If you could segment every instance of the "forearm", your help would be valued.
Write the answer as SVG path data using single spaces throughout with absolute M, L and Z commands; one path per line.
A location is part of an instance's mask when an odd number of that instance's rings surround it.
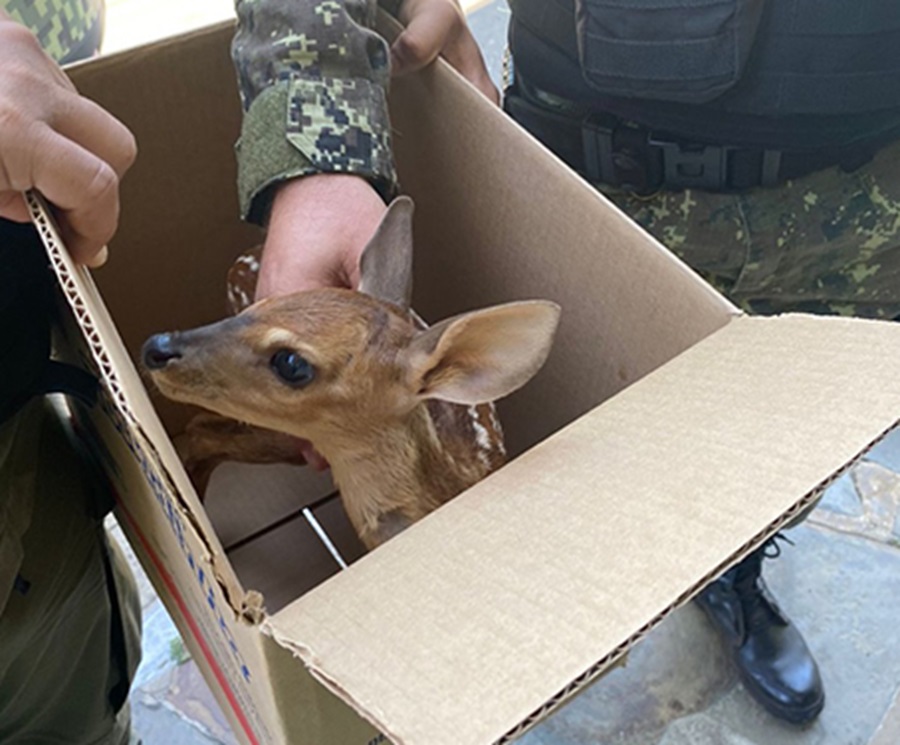
M 386 98 L 390 69 L 388 45 L 372 28 L 376 10 L 376 0 L 238 0 L 239 30 L 232 45 L 245 114 L 241 140 L 238 147 L 239 189 L 242 215 L 259 223 L 267 217 L 275 187 L 289 178 L 320 173 L 347 173 L 363 177 L 386 198 L 394 192 L 396 180 L 392 160 Z M 386 6 L 399 5 L 395 0 L 382 0 Z
M 239 152 L 240 194 L 244 217 L 268 225 L 256 298 L 319 286 L 357 287 L 360 255 L 384 214 L 386 199 L 396 191 L 385 97 L 389 74 L 413 73 L 442 55 L 495 102 L 499 100 L 457 0 L 271 0 L 239 3 L 241 28 L 234 45 L 245 111 L 243 137 Z M 406 27 L 389 50 L 385 41 L 370 30 L 378 6 L 396 15 Z

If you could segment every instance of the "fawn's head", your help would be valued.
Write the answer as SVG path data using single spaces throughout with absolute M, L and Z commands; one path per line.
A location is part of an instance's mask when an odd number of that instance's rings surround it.
M 422 401 L 433 398 L 464 404 L 482 403 L 505 396 L 521 386 L 536 373 L 547 357 L 560 312 L 554 303 L 539 301 L 512 303 L 454 317 L 425 330 L 418 329 L 409 310 L 412 268 L 412 202 L 405 197 L 394 201 L 362 256 L 360 292 L 323 288 L 260 301 L 235 317 L 193 330 L 154 335 L 144 345 L 142 358 L 156 385 L 169 398 L 197 405 L 242 421 L 309 439 L 327 456 L 335 448 L 351 446 L 365 432 L 373 436 L 403 420 Z

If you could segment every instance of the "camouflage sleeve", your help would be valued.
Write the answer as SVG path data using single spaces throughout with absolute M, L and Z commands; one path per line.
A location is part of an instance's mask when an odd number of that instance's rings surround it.
M 239 27 L 232 46 L 244 112 L 242 132 L 237 146 L 240 207 L 243 218 L 260 223 L 266 219 L 274 185 L 289 178 L 325 172 L 353 173 L 367 178 L 386 199 L 394 192 L 396 180 L 392 158 L 386 96 L 389 79 L 389 50 L 386 41 L 373 31 L 377 0 L 236 0 Z M 402 0 L 381 0 L 380 5 L 394 14 Z

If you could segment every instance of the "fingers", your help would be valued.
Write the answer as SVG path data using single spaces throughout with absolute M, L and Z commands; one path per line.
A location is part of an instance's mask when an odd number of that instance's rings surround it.
M 120 179 L 134 162 L 137 152 L 134 136 L 123 124 L 97 104 L 90 100 L 77 95 L 72 97 L 64 115 L 55 117 L 50 123 L 59 134 L 77 143 L 107 163 Z
M 114 168 L 104 160 L 73 141 L 48 128 L 35 137 L 35 151 L 31 157 L 32 176 L 29 180 L 49 201 L 63 213 L 61 225 L 64 240 L 75 261 L 81 263 L 92 263 L 113 235 L 118 224 L 119 208 L 119 178 Z
M 489 99 L 499 105 L 500 98 L 498 90 L 491 81 L 479 48 L 466 23 L 464 14 L 458 4 L 450 0 L 406 0 L 400 18 L 408 24 L 391 47 L 393 75 L 402 75 L 417 71 L 431 63 L 440 55 Z
M 36 188 L 61 211 L 61 225 L 67 245 L 75 260 L 93 266 L 103 265 L 106 257 L 105 244 L 112 236 L 117 226 L 119 210 L 118 192 L 119 180 L 133 163 L 136 153 L 134 138 L 126 127 L 96 104 L 76 95 L 61 103 L 48 125 L 33 124 L 9 138 L 17 143 L 16 147 L 9 146 L 6 159 L 9 164 L 3 186 L 17 191 L 0 192 L 0 216 L 26 222 L 29 216 L 19 191 Z
M 29 213 L 23 197 L 19 192 L 0 192 L 0 218 L 4 218 L 16 222 L 27 222 L 29 219 Z
M 35 187 L 59 210 L 60 225 L 66 244 L 76 262 L 97 266 L 105 262 L 104 246 L 116 230 L 119 213 L 119 180 L 133 163 L 136 153 L 134 138 L 124 125 L 92 102 L 75 95 L 64 94 L 48 122 L 7 118 L 0 161 L 0 216 L 17 221 L 27 221 L 30 217 L 20 193 Z
M 410 73 L 421 69 L 435 60 L 445 48 L 451 38 L 456 36 L 464 25 L 464 21 L 455 6 L 445 0 L 433 1 L 429 3 L 417 3 L 408 10 L 408 23 L 405 30 L 398 36 L 391 48 L 393 74 L 400 75 Z
M 67 245 L 75 260 L 96 268 L 105 263 L 108 253 L 105 245 L 112 237 L 117 227 L 119 214 L 119 182 L 135 160 L 137 150 L 133 135 L 125 126 L 94 102 L 76 95 L 71 97 L 65 111 L 51 122 L 57 136 L 48 137 L 46 157 L 37 160 L 38 166 L 34 171 L 35 186 L 53 203 L 64 212 L 63 228 Z M 71 158 L 62 167 L 49 159 L 54 151 Z
M 330 467 L 328 462 L 314 447 L 308 440 L 303 440 L 297 439 L 297 444 L 301 454 L 309 467 L 318 472 L 324 472 Z
M 484 95 L 496 105 L 500 105 L 500 95 L 498 90 L 491 80 L 486 68 L 482 54 L 471 34 L 467 33 L 461 37 L 445 51 L 444 55 L 448 62 L 468 80 Z
M 38 189 L 54 206 L 66 244 L 75 261 L 96 265 L 105 259 L 104 247 L 117 227 L 119 212 L 119 181 L 134 161 L 136 150 L 134 139 L 126 127 L 96 104 L 80 96 L 67 76 L 43 51 L 34 35 L 22 26 L 0 16 L 0 177 L 0 216 L 16 220 L 28 220 L 28 214 L 20 192 Z

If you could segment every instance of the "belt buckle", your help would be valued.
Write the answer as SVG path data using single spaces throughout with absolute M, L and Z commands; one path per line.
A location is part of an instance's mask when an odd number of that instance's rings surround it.
M 667 140 L 651 138 L 649 144 L 660 149 L 662 153 L 664 183 L 669 186 L 684 188 L 696 188 L 717 191 L 724 190 L 728 182 L 728 154 L 734 149 L 728 146 L 706 145 L 691 146 Z
M 612 117 L 608 117 L 598 114 L 591 114 L 582 121 L 582 130 L 585 170 L 589 180 L 596 183 L 616 184 L 616 169 L 613 160 L 613 136 L 615 121 Z
M 657 161 L 648 145 L 647 136 L 644 130 L 624 124 L 614 116 L 594 112 L 582 120 L 582 132 L 585 172 L 590 181 L 634 190 L 643 193 L 649 190 L 658 188 L 661 176 Z

